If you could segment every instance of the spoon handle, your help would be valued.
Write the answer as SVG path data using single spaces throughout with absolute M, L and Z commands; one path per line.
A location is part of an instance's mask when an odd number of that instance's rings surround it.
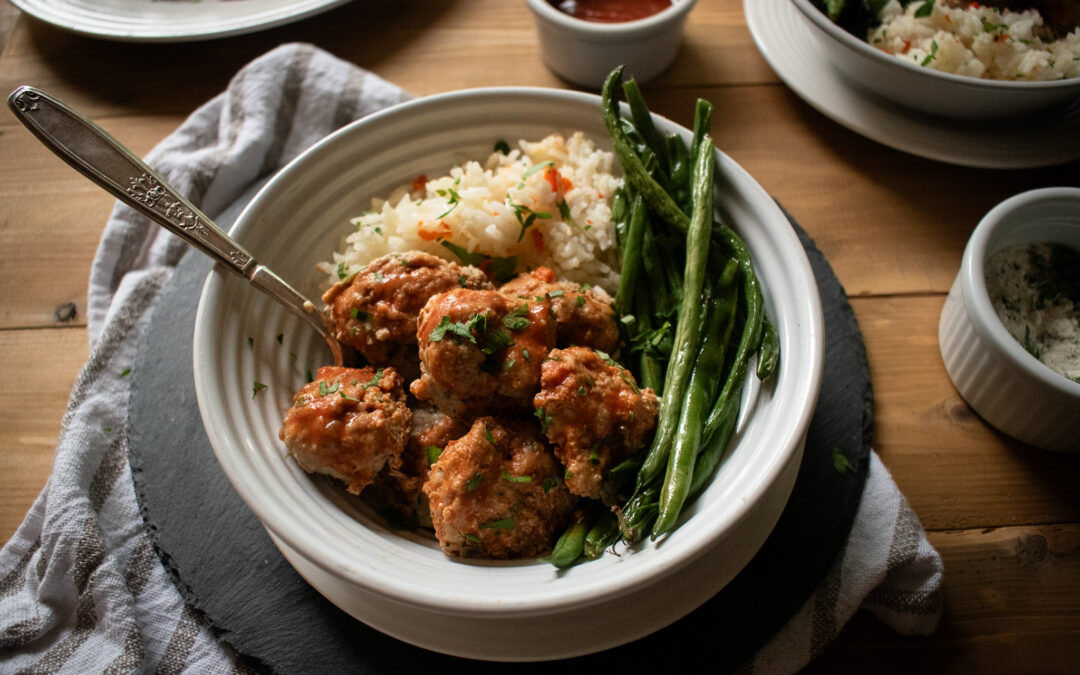
M 8 103 L 13 113 L 42 143 L 79 172 L 126 204 L 226 266 L 315 326 L 330 346 L 336 363 L 341 366 L 342 353 L 313 304 L 272 271 L 256 262 L 253 256 L 217 226 L 206 216 L 128 149 L 89 119 L 45 92 L 29 86 L 21 86 L 9 96 Z
M 9 105 L 16 117 L 44 144 L 78 171 L 125 203 L 246 278 L 255 264 L 253 256 L 221 230 L 197 208 L 165 182 L 159 175 L 109 134 L 85 117 L 50 95 L 33 87 L 21 86 L 9 96 Z

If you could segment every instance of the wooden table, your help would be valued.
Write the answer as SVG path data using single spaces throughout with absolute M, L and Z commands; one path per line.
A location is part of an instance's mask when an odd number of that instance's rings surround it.
M 793 214 L 827 256 L 846 289 L 864 333 L 875 392 L 875 447 L 911 503 L 946 563 L 944 619 L 934 637 L 899 637 L 868 614 L 860 613 L 811 667 L 813 672 L 912 672 L 1078 672 L 1080 665 L 1080 458 L 1044 453 L 1001 436 L 979 419 L 956 393 L 943 368 L 937 345 L 938 314 L 958 267 L 965 241 L 983 213 L 1011 194 L 1035 187 L 1080 183 L 1080 163 L 1044 170 L 1000 171 L 959 168 L 902 154 L 846 130 L 814 111 L 780 82 L 758 52 L 746 27 L 741 0 L 702 0 L 691 14 L 682 51 L 675 65 L 645 92 L 656 111 L 690 125 L 693 99 L 704 96 L 716 105 L 712 130 L 718 143 Z M 202 43 L 122 44 L 76 36 L 40 23 L 0 0 L 0 94 L 29 83 L 52 92 L 89 115 L 143 155 L 202 103 L 221 91 L 239 67 L 282 42 L 308 41 L 421 95 L 474 86 L 514 84 L 567 87 L 541 64 L 530 14 L 522 1 L 363 0 L 295 24 L 251 35 Z M 7 541 L 46 482 L 69 392 L 88 353 L 85 313 L 89 267 L 113 200 L 43 149 L 5 110 L 0 115 L 0 357 L 7 371 L 0 386 L 0 536 Z

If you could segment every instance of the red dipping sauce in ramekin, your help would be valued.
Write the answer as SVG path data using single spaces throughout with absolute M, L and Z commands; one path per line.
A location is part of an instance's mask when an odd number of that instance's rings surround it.
M 573 17 L 587 21 L 602 23 L 620 23 L 642 19 L 656 14 L 672 5 L 672 0 L 547 0 L 551 5 L 561 12 Z

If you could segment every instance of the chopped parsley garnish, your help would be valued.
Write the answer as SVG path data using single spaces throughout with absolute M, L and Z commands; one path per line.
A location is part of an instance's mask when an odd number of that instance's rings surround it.
M 479 537 L 474 534 L 465 534 L 465 539 L 471 542 L 478 543 L 481 541 Z
M 840 476 L 844 476 L 851 472 L 855 471 L 855 467 L 842 452 L 838 448 L 834 447 L 832 450 L 832 459 L 834 468 Z
M 936 40 L 932 40 L 930 53 L 924 58 L 920 64 L 922 66 L 928 66 L 931 62 L 935 60 L 939 46 Z
M 513 529 L 516 525 L 514 518 L 510 517 L 481 524 L 480 529 L 495 529 L 502 530 Z
M 517 256 L 501 257 L 495 257 L 480 253 L 471 252 L 464 248 L 446 241 L 441 241 L 440 244 L 450 250 L 460 259 L 462 263 L 482 269 L 497 282 L 506 281 L 513 277 L 517 264 Z M 463 284 L 461 277 L 458 281 Z
M 383 369 L 379 367 L 375 372 L 371 380 L 363 384 L 362 388 L 366 389 L 378 385 L 381 380 L 383 373 Z
M 479 346 L 485 354 L 490 355 L 502 348 L 513 344 L 513 339 L 506 331 L 499 329 L 492 331 L 487 329 L 487 315 L 478 313 L 472 316 L 468 322 L 454 322 L 447 316 L 443 316 L 438 325 L 429 333 L 428 340 L 434 342 L 441 341 L 449 334 L 456 342 L 460 343 L 466 340 Z
M 383 283 L 384 281 L 384 275 L 380 272 L 378 271 L 374 273 L 373 272 L 373 276 L 378 283 Z
M 512 369 L 516 362 L 515 358 L 510 358 L 504 363 L 503 370 L 505 373 Z
M 531 361 L 531 356 L 529 352 L 526 348 L 522 348 L 522 354 L 526 362 Z
M 466 481 L 466 491 L 471 492 L 477 489 L 483 481 L 484 477 L 483 473 L 477 473 Z
M 444 450 L 438 446 L 430 445 L 426 447 L 426 454 L 429 466 L 433 464 L 438 460 Z
M 530 166 L 524 171 L 522 175 L 521 181 L 518 186 L 519 189 L 524 188 L 526 179 L 542 170 L 544 170 L 549 167 L 554 167 L 554 162 L 550 161 L 546 161 Z
M 555 298 L 563 296 L 565 292 L 561 288 L 556 290 L 550 291 L 547 295 L 551 298 Z
M 586 394 L 586 390 L 584 386 L 580 384 L 577 390 L 577 394 L 580 396 L 585 396 Z
M 473 336 L 472 329 L 477 323 L 479 319 L 483 319 L 485 315 L 477 314 L 467 323 L 459 322 L 453 322 L 450 317 L 444 315 L 437 326 L 429 333 L 428 340 L 432 342 L 442 341 L 448 334 L 458 339 L 455 341 L 467 340 L 475 344 L 477 339 Z
M 551 214 L 546 212 L 540 212 L 534 211 L 524 204 L 515 204 L 508 192 L 506 196 L 506 201 L 513 210 L 516 218 L 521 226 L 521 230 L 517 241 L 520 242 L 523 238 L 525 233 L 528 228 L 535 224 L 536 220 L 551 219 Z
M 343 392 L 339 392 L 339 394 L 342 399 L 354 402 L 359 402 L 359 399 L 353 397 L 346 394 L 342 391 Z
M 337 393 L 340 389 L 340 382 L 335 382 L 329 387 L 325 381 L 319 381 L 318 391 L 320 396 L 326 396 L 330 394 Z
M 345 262 L 343 261 L 338 263 L 336 271 L 339 280 L 343 280 L 350 275 L 348 275 L 348 268 Z
M 368 321 L 370 318 L 370 313 L 366 311 L 355 308 L 351 308 L 350 314 L 352 318 L 361 321 Z
M 293 408 L 300 408 L 307 404 L 308 399 L 304 396 L 300 396 L 295 400 Z
M 514 476 L 503 470 L 502 475 L 503 479 L 513 483 L 528 483 L 532 481 L 532 477 L 528 475 L 518 476 Z
M 561 219 L 568 225 L 573 226 L 573 222 L 569 206 L 567 204 L 564 199 L 557 204 Z
M 542 483 L 542 487 L 545 493 L 547 493 L 558 485 L 558 479 L 550 476 L 544 479 Z
M 537 417 L 541 424 L 541 432 L 546 433 L 551 423 L 552 419 L 546 412 L 543 407 L 535 408 L 534 415 Z
M 129 367 L 124 369 L 120 372 L 118 376 L 121 378 L 123 378 L 129 375 L 132 371 L 133 370 Z
M 253 399 L 262 390 L 266 389 L 266 385 L 257 381 L 255 381 L 252 388 L 253 392 L 252 397 Z
M 436 190 L 436 194 L 447 199 L 448 209 L 437 217 L 439 219 L 443 218 L 454 210 L 461 200 L 460 196 L 454 189 L 450 188 L 445 190 L 441 189 Z
M 932 0 L 926 0 L 915 12 L 913 16 L 916 18 L 923 18 L 928 17 L 933 13 L 934 3 Z
M 584 306 L 586 301 L 584 295 L 579 294 L 576 298 L 575 303 L 577 307 L 582 307 Z
M 531 323 L 528 317 L 529 311 L 527 303 L 523 303 L 514 309 L 502 319 L 502 324 L 511 330 L 520 331 L 528 328 Z
M 484 424 L 483 427 L 485 438 L 491 445 L 496 446 L 497 444 L 494 438 L 486 424 Z

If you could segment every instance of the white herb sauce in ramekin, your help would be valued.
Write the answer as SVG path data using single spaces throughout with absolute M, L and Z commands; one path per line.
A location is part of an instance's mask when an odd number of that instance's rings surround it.
M 1030 353 L 1053 370 L 1080 383 L 1080 251 L 1058 244 L 1013 245 L 991 255 L 985 269 L 987 290 L 995 311 L 1010 334 Z

